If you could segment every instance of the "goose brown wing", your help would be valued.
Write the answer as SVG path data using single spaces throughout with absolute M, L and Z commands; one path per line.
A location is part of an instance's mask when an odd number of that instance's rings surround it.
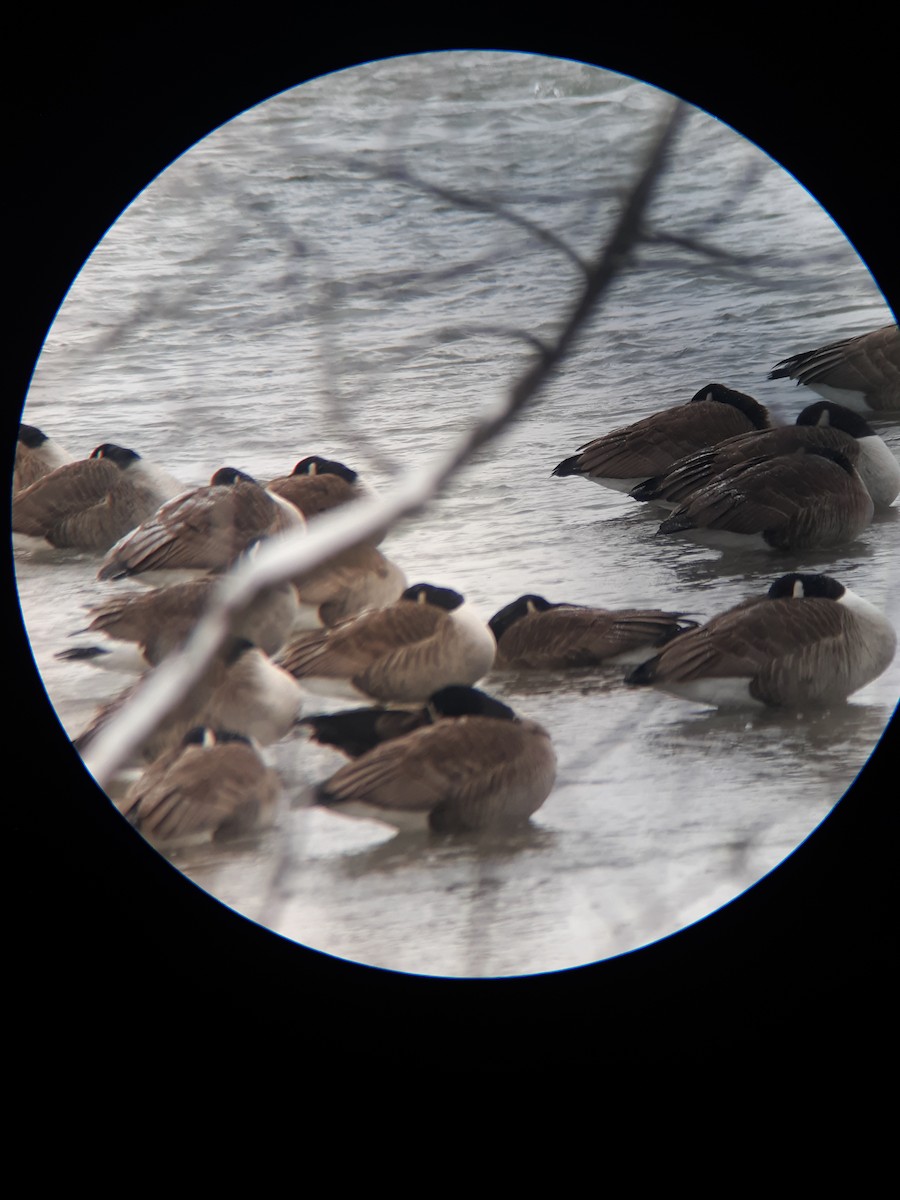
M 302 602 L 319 607 L 322 620 L 332 626 L 344 617 L 352 615 L 365 608 L 390 604 L 399 599 L 406 585 L 406 578 L 403 572 L 372 546 L 364 545 L 348 550 L 314 571 L 295 580 Z
M 358 492 L 351 483 L 337 475 L 330 474 L 312 475 L 313 476 L 294 475 L 277 478 L 268 485 L 267 489 L 293 504 L 307 520 L 357 498 Z
M 660 526 L 660 532 L 667 533 L 692 528 L 725 530 L 737 534 L 767 533 L 774 539 L 773 544 L 783 545 L 782 533 L 793 542 L 810 537 L 824 545 L 842 537 L 850 528 L 857 532 L 870 520 L 874 510 L 871 499 L 860 481 L 837 464 L 820 456 L 799 453 L 772 458 L 755 457 L 728 469 L 689 497 L 685 504 Z
M 255 825 L 264 810 L 274 805 L 280 788 L 277 779 L 248 744 L 228 743 L 207 749 L 194 746 L 176 748 L 153 763 L 121 801 L 118 807 L 148 836 L 161 840 L 175 840 L 206 832 L 239 832 Z
M 529 722 L 500 722 L 475 716 L 441 721 L 396 740 L 384 743 L 340 770 L 320 787 L 320 803 L 363 802 L 387 809 L 427 812 L 449 801 L 464 807 L 478 805 L 487 797 L 515 797 L 534 786 L 535 766 L 533 756 L 527 753 L 532 737 L 546 743 L 543 768 L 555 763 L 546 733 Z
M 562 667 L 591 666 L 641 646 L 659 644 L 695 623 L 683 621 L 680 614 L 661 611 L 632 609 L 611 611 L 573 606 L 558 606 L 543 612 L 530 613 L 513 624 L 500 639 L 499 656 L 503 663 L 523 667 L 557 666 Z
M 713 619 L 709 623 L 674 640 L 647 667 L 652 673 L 651 682 L 685 683 L 711 677 L 772 678 L 773 673 L 784 674 L 800 671 L 813 659 L 829 653 L 840 654 L 840 645 L 847 628 L 847 614 L 841 605 L 826 599 L 779 599 L 755 598 Z
M 289 529 L 292 523 L 282 508 L 257 485 L 240 482 L 232 486 L 204 487 L 168 502 L 111 551 L 102 565 L 98 579 L 115 578 L 142 571 L 180 568 L 218 570 L 228 568 L 255 538 Z
M 111 597 L 89 609 L 92 620 L 84 632 L 100 632 L 123 641 L 140 642 L 145 636 L 163 628 L 190 629 L 207 607 L 212 588 L 216 585 L 213 580 L 202 579 L 183 583 L 178 583 L 150 592 L 127 592 Z
M 299 679 L 311 675 L 351 679 L 396 655 L 404 649 L 432 638 L 443 623 L 449 619 L 441 609 L 412 602 L 402 602 L 385 609 L 372 611 L 346 620 L 321 633 L 313 633 L 295 640 L 282 650 L 276 661 Z
M 761 486 L 762 474 L 774 461 L 768 458 L 757 457 L 738 464 L 714 477 L 712 481 L 690 495 L 684 504 L 669 518 L 660 525 L 660 532 L 669 533 L 692 528 L 719 529 L 742 534 L 753 534 L 780 524 L 796 509 L 796 499 L 792 497 L 785 481 L 765 477 L 765 486 Z
M 578 466 L 580 472 L 614 477 L 649 476 L 662 472 L 678 459 L 737 434 L 747 432 L 750 422 L 740 411 L 730 405 L 707 401 L 697 401 L 656 414 L 595 440 L 583 447 Z
M 129 497 L 132 511 L 137 507 L 137 497 L 122 470 L 107 458 L 81 460 L 65 465 L 38 480 L 13 499 L 12 524 L 14 532 L 36 537 L 47 537 L 56 546 L 85 545 L 92 549 L 98 543 L 105 549 L 128 529 Z M 114 488 L 117 494 L 116 505 L 111 504 L 110 495 Z
M 895 324 L 854 338 L 840 340 L 817 349 L 793 356 L 779 362 L 770 374 L 770 378 L 791 378 L 804 385 L 826 384 L 832 387 L 856 391 L 893 394 L 895 400 L 888 407 L 900 406 L 900 332 Z
M 788 426 L 777 429 L 753 431 L 730 438 L 712 447 L 678 460 L 667 470 L 632 489 L 631 495 L 638 500 L 662 500 L 674 504 L 686 503 L 693 494 L 727 471 L 753 459 L 792 454 L 807 447 L 819 447 L 840 450 L 854 465 L 859 456 L 859 444 L 855 438 L 829 426 Z

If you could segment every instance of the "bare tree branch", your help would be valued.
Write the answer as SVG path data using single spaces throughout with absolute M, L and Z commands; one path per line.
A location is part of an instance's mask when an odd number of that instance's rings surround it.
M 554 342 L 540 348 L 537 356 L 495 411 L 484 416 L 449 452 L 422 470 L 408 473 L 389 496 L 359 501 L 316 519 L 315 528 L 305 534 L 290 534 L 263 547 L 254 563 L 241 566 L 222 579 L 218 595 L 182 650 L 163 662 L 145 680 L 135 697 L 92 741 L 84 761 L 100 785 L 104 787 L 209 666 L 227 636 L 232 617 L 266 587 L 312 570 L 336 555 L 422 509 L 477 450 L 498 435 L 540 391 L 615 280 L 625 270 L 642 235 L 643 220 L 671 147 L 686 110 L 678 103 L 671 110 L 620 215 L 613 232 L 593 263 L 584 266 L 584 288 Z M 561 243 L 570 258 L 573 254 Z

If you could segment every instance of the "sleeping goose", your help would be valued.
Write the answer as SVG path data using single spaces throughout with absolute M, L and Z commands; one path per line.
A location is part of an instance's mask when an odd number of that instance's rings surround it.
M 384 608 L 398 600 L 408 584 L 405 572 L 372 545 L 363 544 L 342 552 L 308 574 L 296 577 L 293 582 L 300 596 L 300 614 L 296 627 L 312 629 L 332 626 L 347 618 L 369 609 Z
M 296 506 L 307 520 L 367 494 L 367 490 L 360 482 L 356 471 L 339 462 L 315 455 L 306 457 L 297 463 L 290 475 L 275 478 L 268 483 L 268 490 L 284 498 Z
M 664 472 L 644 481 L 631 490 L 630 495 L 638 501 L 651 501 L 666 507 L 677 508 L 701 487 L 707 484 L 723 471 L 753 457 L 791 454 L 806 447 L 832 448 L 841 451 L 855 467 L 877 507 L 889 507 L 900 492 L 900 465 L 890 449 L 859 413 L 830 401 L 819 401 L 803 409 L 794 425 L 742 434 L 719 443 L 711 448 L 679 460 Z
M 628 609 L 613 611 L 564 603 L 551 603 L 538 595 L 523 595 L 496 613 L 488 623 L 497 641 L 496 668 L 558 669 L 641 662 L 655 654 L 662 645 L 697 624 L 678 613 L 655 610 Z
M 362 613 L 324 631 L 305 635 L 289 643 L 275 660 L 294 675 L 308 691 L 400 704 L 422 704 L 434 691 L 449 684 L 474 684 L 490 670 L 496 649 L 492 633 L 457 591 L 428 584 L 417 584 L 406 589 L 398 601 L 385 608 Z
M 333 747 L 349 757 L 357 758 L 384 742 L 406 735 L 416 729 L 436 723 L 440 718 L 459 716 L 477 711 L 486 716 L 498 705 L 497 713 L 506 707 L 488 695 L 468 686 L 450 685 L 434 693 L 424 707 L 408 709 L 372 706 L 300 718 L 295 724 L 309 733 L 310 739 L 322 745 Z
M 184 492 L 160 507 L 110 550 L 100 567 L 98 580 L 113 580 L 151 572 L 168 572 L 171 579 L 227 570 L 250 545 L 259 539 L 304 526 L 303 518 L 294 506 L 265 490 L 250 476 L 234 468 L 222 467 L 213 474 L 209 485 Z
M 150 465 L 134 451 L 111 443 L 103 443 L 86 459 L 66 463 L 40 478 L 13 498 L 12 525 L 16 546 L 46 546 L 104 553 L 168 500 L 183 490 L 183 486 L 164 472 Z
M 770 427 L 767 410 L 751 397 L 718 384 L 710 384 L 697 392 L 690 402 L 654 414 L 630 425 L 616 429 L 583 445 L 577 454 L 561 462 L 552 472 L 553 476 L 579 476 L 612 489 L 626 492 L 642 481 L 663 471 L 680 458 L 738 434 Z
M 766 596 L 749 599 L 669 643 L 656 657 L 633 669 L 625 681 L 634 685 L 651 686 L 683 698 L 714 706 L 751 705 L 794 707 L 840 702 L 888 669 L 896 651 L 896 634 L 889 621 L 875 606 L 826 575 L 790 573 L 773 582 Z
M 142 834 L 157 844 L 172 846 L 244 836 L 273 822 L 282 786 L 275 771 L 267 766 L 251 740 L 233 732 L 198 726 L 189 731 L 179 744 L 156 758 L 117 803 L 117 807 Z
M 300 711 L 302 696 L 298 684 L 288 672 L 278 667 L 256 646 L 242 638 L 230 638 L 202 678 L 196 681 L 186 696 L 142 745 L 137 755 L 139 761 L 148 762 L 177 743 L 193 726 L 202 725 L 226 729 L 252 739 L 262 745 L 269 745 L 288 735 Z M 100 731 L 140 691 L 141 681 L 125 690 L 103 707 L 86 729 L 72 742 L 82 755 Z
M 73 456 L 56 442 L 36 427 L 25 423 L 20 423 L 15 458 L 13 481 L 13 495 L 17 494 L 36 481 L 61 466 L 73 460 Z
M 556 778 L 556 758 L 548 731 L 534 721 L 518 717 L 504 704 L 473 690 L 467 712 L 457 698 L 457 715 L 449 716 L 383 743 L 342 768 L 316 789 L 316 803 L 347 815 L 381 820 L 402 829 L 431 829 L 438 832 L 457 832 L 507 828 L 525 823 L 549 796 Z
M 57 653 L 56 658 L 67 661 L 80 661 L 105 669 L 142 673 L 183 644 L 207 609 L 221 581 L 215 576 L 172 584 L 144 592 L 127 591 L 108 598 L 88 609 L 92 620 L 79 634 L 92 635 L 91 640 Z M 300 611 L 299 597 L 293 585 L 287 582 L 264 589 L 232 623 L 231 634 L 256 644 L 266 655 L 272 655 L 283 645 L 295 628 Z
M 794 550 L 833 548 L 853 541 L 871 522 L 875 508 L 865 485 L 847 458 L 840 451 L 810 447 L 779 457 L 754 457 L 729 468 L 688 497 L 687 501 L 659 526 L 658 534 L 690 533 L 695 539 L 712 545 Z
M 792 378 L 827 398 L 861 411 L 900 411 L 900 327 L 895 323 L 864 334 L 831 343 L 814 350 L 800 353 L 779 362 L 769 375 L 769 379 Z

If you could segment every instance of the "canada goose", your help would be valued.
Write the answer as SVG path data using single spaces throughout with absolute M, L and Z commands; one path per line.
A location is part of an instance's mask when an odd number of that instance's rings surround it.
M 242 638 L 230 638 L 203 676 L 195 682 L 187 695 L 148 738 L 137 753 L 138 761 L 148 762 L 178 742 L 196 724 L 226 729 L 250 738 L 262 745 L 269 745 L 288 735 L 300 711 L 303 696 L 298 684 L 288 672 L 278 667 L 256 646 Z M 125 690 L 103 707 L 91 723 L 72 743 L 82 755 L 100 731 L 140 690 L 142 681 Z
M 160 470 L 151 466 L 134 451 L 111 443 L 104 443 L 96 448 L 88 458 L 67 463 L 39 479 L 13 498 L 12 523 L 16 544 L 29 546 L 42 545 L 99 553 L 105 552 L 164 503 L 183 489 L 182 485 Z
M 79 634 L 92 634 L 94 640 L 57 653 L 56 658 L 67 661 L 82 661 L 105 669 L 143 672 L 183 644 L 207 609 L 220 581 L 217 577 L 208 577 L 174 584 L 144 592 L 129 591 L 113 596 L 89 608 L 91 621 Z M 299 597 L 290 582 L 265 588 L 232 623 L 231 634 L 251 642 L 268 655 L 274 654 L 285 642 L 295 627 L 300 610 Z
M 113 546 L 102 563 L 97 577 L 101 580 L 113 580 L 147 572 L 176 571 L 187 577 L 227 570 L 250 544 L 259 539 L 304 526 L 303 518 L 294 506 L 265 490 L 250 476 L 234 468 L 222 467 L 213 474 L 209 485 L 184 492 L 160 507 L 136 529 Z
M 282 787 L 276 772 L 265 764 L 251 740 L 233 732 L 195 726 L 177 745 L 154 760 L 116 806 L 143 835 L 156 843 L 174 845 L 243 836 L 273 822 Z
M 494 660 L 495 646 L 493 635 L 458 592 L 428 584 L 417 584 L 405 590 L 397 602 L 385 608 L 362 613 L 320 633 L 312 633 L 290 642 L 274 660 L 293 674 L 310 691 L 386 702 L 422 704 L 434 691 L 448 684 L 473 684 L 488 672 Z
M 273 479 L 267 486 L 269 491 L 294 505 L 308 521 L 354 500 L 374 495 L 373 490 L 361 481 L 357 472 L 340 462 L 313 455 L 305 458 L 298 462 L 290 475 Z M 367 538 L 364 544 L 375 547 L 385 538 L 387 530 L 383 528 Z
M 73 456 L 66 450 L 36 427 L 25 423 L 20 423 L 15 458 L 13 482 L 13 494 L 16 495 L 37 480 L 50 473 L 57 468 L 73 460 Z
M 374 817 L 403 829 L 429 828 L 438 832 L 475 831 L 523 824 L 545 802 L 556 778 L 556 757 L 548 731 L 534 721 L 517 717 L 509 707 L 473 691 L 468 712 L 448 717 L 378 745 L 341 769 L 316 789 L 316 803 L 352 816 Z
M 500 715 L 508 709 L 498 701 L 477 689 L 466 686 L 450 685 L 433 694 L 424 707 L 411 709 L 373 706 L 301 718 L 296 723 L 298 727 L 309 731 L 310 739 L 322 745 L 331 746 L 352 758 L 357 758 L 382 743 L 402 736 L 445 717 L 453 717 L 478 712 L 482 715 Z
M 399 600 L 408 583 L 405 573 L 371 544 L 362 544 L 341 553 L 311 572 L 293 579 L 301 600 L 301 612 L 296 627 L 311 629 L 334 625 L 345 619 L 369 609 L 383 608 Z
M 900 327 L 895 323 L 864 334 L 831 343 L 814 350 L 801 353 L 783 360 L 770 372 L 768 379 L 790 378 L 809 387 L 826 398 L 863 411 L 900 411 Z
M 751 397 L 718 384 L 709 384 L 698 392 L 689 402 L 654 414 L 627 426 L 618 428 L 581 446 L 578 453 L 560 463 L 551 476 L 579 476 L 615 490 L 627 492 L 639 482 L 663 471 L 678 459 L 737 434 L 771 427 L 767 410 Z
M 615 611 L 563 603 L 551 603 L 538 595 L 524 595 L 497 612 L 488 623 L 497 641 L 496 668 L 557 669 L 638 663 L 655 654 L 661 645 L 698 624 L 678 613 L 655 610 L 628 609 Z
M 853 540 L 870 524 L 875 508 L 867 489 L 847 458 L 840 451 L 810 447 L 782 457 L 754 457 L 724 471 L 689 497 L 686 502 L 658 527 L 658 534 L 691 532 L 701 541 L 716 545 L 743 545 L 784 550 L 805 550 L 837 547 Z
M 803 409 L 792 426 L 750 432 L 727 439 L 713 447 L 679 460 L 664 472 L 644 481 L 630 491 L 632 498 L 676 508 L 723 471 L 755 457 L 791 454 L 809 447 L 833 448 L 840 451 L 854 465 L 877 507 L 888 507 L 900 492 L 900 465 L 889 448 L 859 413 L 830 401 L 819 401 Z
M 360 486 L 357 472 L 339 462 L 318 456 L 308 456 L 296 464 L 291 475 L 274 478 L 267 486 L 268 490 L 284 498 L 296 506 L 307 520 L 364 495 L 366 491 Z
M 773 582 L 766 597 L 748 599 L 667 645 L 656 657 L 639 666 L 626 677 L 627 683 L 654 687 L 690 700 L 717 706 L 752 704 L 792 707 L 840 702 L 881 674 L 891 663 L 897 646 L 894 628 L 876 607 L 826 575 L 790 573 Z

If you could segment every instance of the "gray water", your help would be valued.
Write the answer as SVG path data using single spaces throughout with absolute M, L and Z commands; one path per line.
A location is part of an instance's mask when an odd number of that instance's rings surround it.
M 380 490 L 450 446 L 479 413 L 493 409 L 532 359 L 524 334 L 551 339 L 575 302 L 581 278 L 573 257 L 597 254 L 671 100 L 645 84 L 573 62 L 523 55 L 461 52 L 390 60 L 340 73 L 284 93 L 211 134 L 156 179 L 116 223 L 75 281 L 47 340 L 23 415 L 82 457 L 103 440 L 129 445 L 193 487 L 226 462 L 267 479 L 317 451 L 350 463 Z M 826 817 L 868 758 L 900 694 L 899 663 L 835 711 L 727 715 L 621 684 L 621 671 L 490 675 L 481 685 L 550 729 L 560 762 L 556 787 L 527 830 L 513 837 L 430 839 L 290 804 L 343 761 L 336 753 L 290 738 L 265 752 L 284 780 L 285 805 L 277 828 L 250 843 L 171 853 L 175 867 L 234 910 L 298 942 L 357 962 L 428 975 L 491 976 L 550 971 L 606 958 L 647 944 L 709 914 L 773 869 Z M 549 478 L 554 465 L 591 437 L 688 398 L 713 379 L 753 394 L 786 422 L 816 396 L 765 375 L 785 355 L 886 323 L 892 317 L 875 284 L 833 221 L 777 164 L 709 115 L 691 112 L 651 209 L 651 230 L 696 239 L 732 257 L 705 255 L 662 241 L 644 245 L 597 311 L 561 369 L 503 438 L 482 450 L 426 512 L 392 530 L 382 548 L 410 577 L 458 588 L 488 617 L 524 591 L 601 607 L 660 606 L 707 617 L 764 588 L 786 570 L 824 569 L 879 605 L 898 627 L 896 507 L 840 552 L 790 557 L 717 550 L 654 537 L 660 514 L 582 480 Z M 88 556 L 17 557 L 21 603 L 43 684 L 70 735 L 125 681 L 54 658 L 84 621 L 84 606 L 106 593 Z M 454 204 L 435 187 L 491 201 L 494 206 Z M 900 452 L 900 429 L 876 418 L 877 430 Z

